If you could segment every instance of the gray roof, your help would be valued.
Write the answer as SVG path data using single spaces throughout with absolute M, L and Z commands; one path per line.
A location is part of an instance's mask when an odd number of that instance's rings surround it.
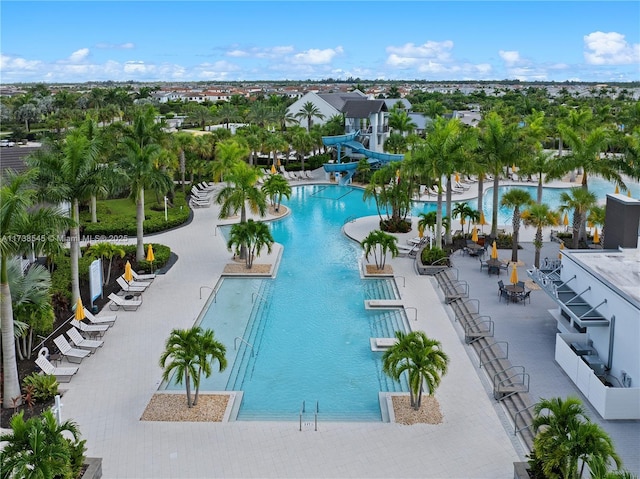
M 342 110 L 346 118 L 368 118 L 373 113 L 378 113 L 381 111 L 387 111 L 386 103 L 382 100 L 348 100 L 345 104 Z
M 357 90 L 352 92 L 324 93 L 318 93 L 318 96 L 335 108 L 339 111 L 343 112 L 343 108 L 346 102 L 350 100 L 361 100 L 366 98 L 366 96 Z
M 404 109 L 408 111 L 412 108 L 412 104 L 407 100 L 403 98 L 399 99 L 386 99 L 384 100 L 386 104 L 388 109 L 391 110 L 397 103 L 401 103 L 402 104 Z
M 416 130 L 426 130 L 427 126 L 434 122 L 432 119 L 422 113 L 413 112 L 409 112 L 408 115 L 412 122 L 416 124 Z

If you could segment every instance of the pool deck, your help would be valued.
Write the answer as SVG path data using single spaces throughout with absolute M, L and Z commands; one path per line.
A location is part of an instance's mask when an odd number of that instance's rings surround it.
M 80 365 L 80 370 L 70 383 L 64 385 L 62 418 L 76 421 L 87 444 L 88 456 L 102 457 L 104 478 L 315 478 L 412 477 L 435 478 L 513 478 L 513 462 L 524 459 L 523 450 L 499 404 L 493 400 L 489 387 L 445 307 L 431 278 L 415 274 L 412 258 L 390 258 L 404 304 L 417 310 L 417 321 L 409 314 L 412 326 L 441 341 L 451 360 L 450 369 L 436 393 L 444 418 L 443 424 L 405 426 L 391 423 L 323 422 L 321 415 L 317 433 L 310 426 L 298 431 L 297 415 L 288 422 L 167 423 L 139 421 L 140 416 L 159 385 L 162 371 L 157 362 L 171 329 L 191 327 L 232 257 L 217 229 L 219 207 L 195 209 L 191 225 L 148 238 L 169 246 L 179 259 L 165 275 L 159 275 L 144 295 L 144 303 L 136 312 L 119 311 L 117 323 L 105 334 L 103 347 Z M 496 321 L 496 338 L 510 341 L 514 365 L 521 359 L 531 374 L 532 396 L 581 395 L 553 360 L 554 323 L 547 310 L 553 308 L 551 300 L 538 290 L 528 306 L 498 304 L 495 283 L 480 272 L 476 258 L 459 256 L 454 259 L 462 278 L 470 282 L 471 296 L 481 298 L 483 311 Z M 609 422 L 605 424 L 628 468 L 637 474 L 640 468 L 634 449 L 640 441 L 640 423 L 636 421 Z M 377 217 L 368 217 L 345 225 L 345 233 L 357 240 L 377 228 Z M 525 243 L 520 257 L 529 265 L 533 259 L 533 246 Z M 257 264 L 276 261 L 281 249 L 275 247 L 273 252 L 256 260 Z M 543 256 L 557 256 L 558 245 L 545 243 Z M 530 358 L 540 360 L 528 367 Z M 473 197 L 473 188 L 463 196 Z M 501 258 L 511 253 L 500 251 Z

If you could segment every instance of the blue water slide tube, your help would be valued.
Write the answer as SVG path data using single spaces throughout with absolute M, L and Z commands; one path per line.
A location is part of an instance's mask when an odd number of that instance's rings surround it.
M 323 169 L 324 167 L 325 172 L 337 172 L 352 171 L 356 169 L 358 165 L 358 162 L 347 162 L 345 163 L 327 163 L 323 164 Z
M 332 146 L 344 143 L 355 139 L 359 133 L 359 129 L 350 133 L 344 135 L 332 136 L 323 136 L 322 139 L 324 145 L 328 146 Z

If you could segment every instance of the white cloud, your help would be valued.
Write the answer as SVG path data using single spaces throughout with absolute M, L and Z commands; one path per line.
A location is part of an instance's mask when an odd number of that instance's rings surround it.
M 598 31 L 584 36 L 584 57 L 587 64 L 596 65 L 622 65 L 627 64 L 640 63 L 640 44 L 629 44 L 626 40 L 624 35 L 614 32 L 610 32 L 606 33 Z
M 113 44 L 105 42 L 102 42 L 95 45 L 95 47 L 99 49 L 113 49 L 122 50 L 131 49 L 135 48 L 135 44 L 131 42 L 127 42 L 119 44 Z
M 88 48 L 83 48 L 74 52 L 68 57 L 68 61 L 72 63 L 79 63 L 83 61 L 88 57 L 90 52 Z
M 292 53 L 295 49 L 291 46 L 276 46 L 274 47 L 268 47 L 264 48 L 260 47 L 254 47 L 245 49 L 239 48 L 235 48 L 227 52 L 226 55 L 238 58 L 279 58 Z
M 44 64 L 41 61 L 33 60 L 27 60 L 23 58 L 17 57 L 12 57 L 5 55 L 0 54 L 0 70 L 2 70 L 4 75 L 6 75 L 8 71 L 13 70 L 35 71 Z
M 510 51 L 500 50 L 499 53 L 500 58 L 504 60 L 507 65 L 513 65 L 518 63 L 521 62 L 521 59 L 518 51 Z
M 292 59 L 293 63 L 312 65 L 328 64 L 338 55 L 343 54 L 343 48 L 339 46 L 334 49 L 310 49 L 306 51 L 295 54 Z
M 416 45 L 412 43 L 407 43 L 401 46 L 390 46 L 385 49 L 389 55 L 387 63 L 394 66 L 401 66 L 421 63 L 421 60 L 437 60 L 440 62 L 447 62 L 451 61 L 451 51 L 454 45 L 452 41 L 449 40 L 442 42 L 429 41 L 421 45 Z

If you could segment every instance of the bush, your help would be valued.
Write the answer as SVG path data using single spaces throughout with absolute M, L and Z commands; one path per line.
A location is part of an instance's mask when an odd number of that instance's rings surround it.
M 54 398 L 58 393 L 59 384 L 55 376 L 46 374 L 42 375 L 35 372 L 25 377 L 23 381 L 25 385 L 33 387 L 33 398 L 37 401 L 41 401 L 43 402 Z
M 425 248 L 422 250 L 421 259 L 423 265 L 431 265 L 435 263 L 444 265 L 447 263 L 441 260 L 449 256 L 447 252 L 439 248 Z
M 135 261 L 136 249 L 136 245 L 129 245 L 122 247 L 125 251 L 125 258 L 128 258 L 132 265 L 132 268 L 136 271 L 144 271 L 149 272 L 153 269 L 155 271 L 167 264 L 170 258 L 171 252 L 169 247 L 161 244 L 151 243 L 155 259 L 152 264 L 145 260 L 139 262 Z M 148 244 L 145 244 L 145 255 L 148 247 Z
M 389 219 L 385 219 L 380 221 L 380 230 L 391 233 L 406 233 L 412 230 L 412 222 L 403 219 L 397 220 Z

